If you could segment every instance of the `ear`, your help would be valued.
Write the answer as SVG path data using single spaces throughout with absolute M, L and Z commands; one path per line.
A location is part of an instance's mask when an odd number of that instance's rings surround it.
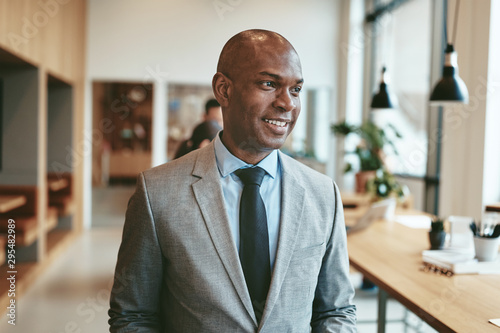
M 232 89 L 232 81 L 226 76 L 220 72 L 217 72 L 214 76 L 212 82 L 212 86 L 214 95 L 216 99 L 222 107 L 227 107 L 231 95 Z

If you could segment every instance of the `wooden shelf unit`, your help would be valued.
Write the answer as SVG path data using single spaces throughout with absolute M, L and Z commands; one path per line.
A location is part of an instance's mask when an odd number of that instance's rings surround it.
M 0 191 L 4 194 L 21 189 L 29 192 L 25 205 L 0 215 L 2 225 L 10 218 L 17 219 L 16 242 L 16 300 L 20 297 L 40 274 L 83 228 L 83 163 L 81 154 L 82 146 L 85 142 L 84 131 L 85 18 L 86 0 L 54 1 L 51 6 L 44 6 L 40 1 L 26 0 L 12 1 L 0 0 Z M 56 173 L 70 183 L 71 208 L 62 215 L 60 207 L 49 206 L 48 173 Z M 5 263 L 0 268 L 0 306 L 5 310 L 8 303 L 7 267 Z M 27 34 L 27 23 L 35 27 Z M 43 22 L 34 18 L 46 17 Z

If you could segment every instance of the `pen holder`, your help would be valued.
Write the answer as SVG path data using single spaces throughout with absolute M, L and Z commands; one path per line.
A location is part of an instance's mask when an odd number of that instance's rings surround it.
M 493 238 L 483 237 L 474 236 L 474 245 L 475 249 L 476 257 L 479 261 L 495 261 L 497 257 L 499 248 L 499 243 L 500 237 Z

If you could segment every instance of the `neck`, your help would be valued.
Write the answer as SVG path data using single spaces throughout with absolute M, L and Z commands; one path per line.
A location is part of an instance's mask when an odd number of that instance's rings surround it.
M 257 147 L 253 145 L 246 148 L 244 144 L 237 144 L 233 141 L 224 136 L 224 130 L 221 136 L 221 140 L 224 145 L 228 150 L 229 152 L 239 159 L 249 164 L 256 165 L 271 153 L 274 149 L 264 149 L 260 147 Z

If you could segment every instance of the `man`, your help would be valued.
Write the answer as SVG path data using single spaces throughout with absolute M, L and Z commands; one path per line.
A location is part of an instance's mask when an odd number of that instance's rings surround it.
M 237 34 L 228 41 L 222 50 L 213 83 L 214 95 L 222 106 L 225 128 L 211 144 L 167 164 L 144 172 L 139 176 L 137 188 L 129 203 L 111 298 L 110 320 L 111 332 L 338 332 L 355 332 L 356 314 L 352 299 L 354 293 L 348 277 L 348 261 L 343 213 L 339 192 L 332 180 L 306 167 L 278 151 L 293 128 L 300 112 L 300 92 L 303 82 L 299 57 L 289 42 L 279 34 L 263 30 L 249 30 Z M 260 175 L 260 180 L 248 180 L 248 172 Z
M 216 99 L 210 99 L 206 102 L 205 106 L 205 110 L 204 121 L 216 121 L 221 128 L 223 127 L 223 119 L 221 107 L 219 103 Z
M 182 142 L 181 143 L 176 152 L 174 159 L 181 157 L 190 152 L 197 149 L 202 148 L 207 145 L 215 138 L 218 133 L 222 129 L 217 121 L 213 120 L 206 120 L 195 127 L 192 134 L 190 138 Z
M 222 128 L 223 122 L 221 106 L 216 99 L 209 99 L 205 105 L 204 121 L 195 127 L 190 138 L 181 142 L 175 154 L 174 159 L 176 159 L 196 149 L 202 148 L 208 144 L 214 139 L 216 135 Z

